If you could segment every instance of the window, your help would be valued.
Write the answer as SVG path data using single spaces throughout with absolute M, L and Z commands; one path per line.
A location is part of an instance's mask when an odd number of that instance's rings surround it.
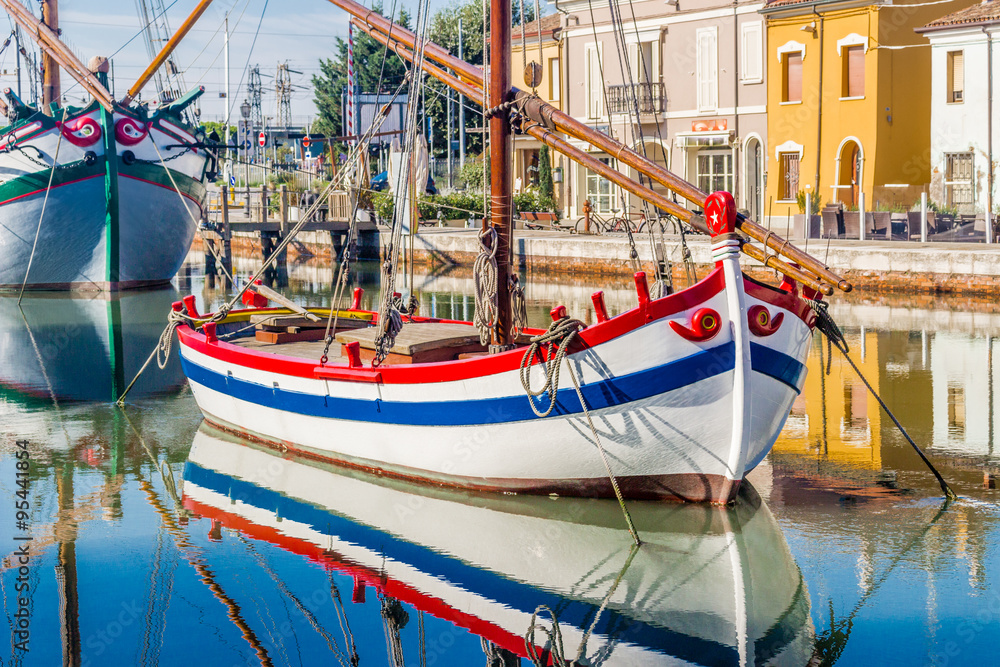
M 802 52 L 784 54 L 783 63 L 783 79 L 782 102 L 801 102 L 802 98 Z
M 587 118 L 599 118 L 603 116 L 604 110 L 604 91 L 603 87 L 604 83 L 601 65 L 601 50 L 599 44 L 588 44 L 586 48 L 587 94 Z
M 953 51 L 947 53 L 947 103 L 960 103 L 964 101 L 964 55 L 963 51 Z
M 628 57 L 633 83 L 638 85 L 658 82 L 660 65 L 659 60 L 659 43 L 650 41 L 628 43 Z
M 741 80 L 745 83 L 759 83 L 763 81 L 762 44 L 763 40 L 762 22 L 748 22 L 741 26 L 742 37 L 741 48 Z
M 706 192 L 712 192 L 723 191 L 732 192 L 733 172 L 732 152 L 728 150 L 720 151 L 703 151 L 698 152 L 696 159 L 696 171 L 698 187 Z
M 842 97 L 849 98 L 864 97 L 864 74 L 865 56 L 864 47 L 859 45 L 845 47 L 842 52 Z
M 548 73 L 549 83 L 549 100 L 555 102 L 560 100 L 560 58 L 550 58 L 548 61 L 549 69 Z
M 945 197 L 948 206 L 954 208 L 966 207 L 974 205 L 973 192 L 973 166 L 974 155 L 971 151 L 963 153 L 945 153 Z
M 586 196 L 590 201 L 594 208 L 595 212 L 603 214 L 612 212 L 613 206 L 613 196 L 612 185 L 610 181 L 589 170 L 586 173 Z M 605 158 L 597 158 L 602 162 L 612 167 L 612 160 L 609 156 Z
M 715 111 L 718 106 L 718 70 L 717 31 L 715 27 L 698 29 L 697 34 L 697 102 L 699 111 Z
M 779 153 L 779 165 L 781 176 L 779 184 L 779 199 L 783 201 L 791 201 L 795 200 L 799 189 L 799 164 L 800 158 L 798 153 Z

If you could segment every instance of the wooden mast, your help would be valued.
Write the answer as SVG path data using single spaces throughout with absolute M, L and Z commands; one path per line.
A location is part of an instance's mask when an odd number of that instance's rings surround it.
M 201 0 L 181 26 L 128 91 L 121 103 L 125 107 L 136 97 L 145 85 L 194 25 L 213 0 Z M 230 101 L 226 99 L 227 107 Z
M 496 233 L 497 292 L 498 308 L 497 324 L 493 336 L 493 345 L 502 346 L 510 344 L 511 310 L 509 287 L 510 259 L 511 252 L 512 176 L 509 154 L 511 135 L 508 110 L 499 108 L 507 101 L 511 85 L 510 63 L 511 41 L 511 0 L 491 0 L 490 23 L 490 58 L 488 104 L 493 113 L 489 119 L 490 147 L 489 153 L 491 190 L 490 213 L 491 224 Z
M 42 95 L 43 109 L 47 109 L 52 102 L 59 102 L 61 97 L 60 74 L 58 62 L 43 48 L 42 53 L 43 73 L 44 77 Z M 57 0 L 41 0 L 42 21 L 57 37 L 60 32 L 58 24 L 58 9 Z

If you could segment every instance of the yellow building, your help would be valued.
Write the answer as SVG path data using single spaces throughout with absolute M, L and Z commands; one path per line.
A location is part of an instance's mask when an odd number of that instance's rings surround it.
M 913 31 L 942 14 L 973 4 L 974 0 L 956 0 L 945 7 L 916 0 L 864 4 L 837 0 L 770 0 L 761 11 L 767 25 L 768 115 L 767 197 L 769 204 L 767 214 L 778 221 L 799 212 L 795 196 L 807 192 L 824 203 L 841 201 L 849 211 L 863 203 L 866 210 L 913 204 L 930 180 L 930 49 L 926 39 Z
M 525 81 L 525 65 L 533 62 L 541 65 L 541 81 L 534 90 L 537 95 L 558 109 L 562 109 L 561 53 L 562 49 L 561 18 L 557 13 L 528 23 L 522 26 L 513 27 L 511 61 L 513 85 L 524 90 L 533 90 Z M 538 171 L 540 142 L 532 136 L 515 136 L 513 169 L 515 193 L 538 185 Z M 550 163 L 553 168 L 561 167 L 563 158 L 550 151 Z M 556 182 L 556 195 L 558 199 L 560 184 Z

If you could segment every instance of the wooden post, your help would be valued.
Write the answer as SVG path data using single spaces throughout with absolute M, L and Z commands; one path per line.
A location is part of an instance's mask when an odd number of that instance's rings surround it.
M 591 231 L 591 224 L 590 215 L 592 211 L 592 206 L 589 199 L 585 199 L 582 208 L 584 217 L 585 227 L 585 233 L 590 235 Z
M 279 226 L 280 238 L 284 238 L 287 232 L 288 218 L 288 192 L 286 184 L 280 184 L 280 197 L 279 201 L 280 213 L 280 224 Z
M 56 60 L 44 48 L 42 51 L 43 75 L 44 76 L 42 102 L 44 112 L 48 113 L 49 103 L 60 101 L 61 93 L 59 67 Z M 56 0 L 43 0 L 41 8 L 42 14 L 42 21 L 55 35 L 59 35 L 58 6 Z
M 511 133 L 508 111 L 496 109 L 508 100 L 511 83 L 510 48 L 512 6 L 510 2 L 497 2 L 490 9 L 490 69 L 489 106 L 496 111 L 489 119 L 491 190 L 491 222 L 496 234 L 497 290 L 498 306 L 497 325 L 494 330 L 493 342 L 501 351 L 510 341 L 510 330 L 512 317 L 509 288 L 511 241 L 512 176 L 508 156 Z
M 266 184 L 262 184 L 261 189 L 261 223 L 267 223 L 268 219 L 268 189 Z

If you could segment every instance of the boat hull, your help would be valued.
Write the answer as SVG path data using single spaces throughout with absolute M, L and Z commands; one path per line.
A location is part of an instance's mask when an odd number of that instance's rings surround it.
M 204 425 L 196 434 L 184 472 L 184 508 L 247 536 L 271 543 L 354 578 L 355 596 L 367 586 L 464 628 L 518 655 L 525 656 L 525 634 L 536 608 L 543 604 L 557 614 L 567 655 L 574 653 L 588 632 L 587 654 L 609 665 L 715 664 L 806 664 L 814 638 L 805 583 L 770 512 L 748 484 L 732 508 L 698 507 L 667 508 L 655 503 L 633 503 L 632 514 L 644 544 L 634 552 L 624 530 L 620 509 L 615 502 L 502 497 L 471 499 L 462 493 L 422 490 L 414 485 L 385 483 L 364 474 L 338 474 L 297 460 L 272 456 Z
M 308 377 L 316 365 L 267 360 L 230 343 L 207 343 L 202 335 L 180 328 L 182 362 L 196 399 L 208 422 L 282 449 L 386 475 L 477 490 L 608 497 L 614 493 L 599 448 L 565 366 L 555 408 L 546 418 L 534 415 L 519 378 L 520 350 L 480 359 L 384 368 L 364 381 Z M 747 296 L 748 305 L 766 307 L 782 324 L 775 332 L 751 339 L 749 446 L 741 453 L 738 472 L 731 467 L 735 344 L 727 318 L 721 268 L 694 287 L 589 328 L 580 335 L 586 345 L 566 359 L 579 379 L 591 419 L 621 490 L 629 497 L 728 502 L 734 498 L 740 479 L 764 457 L 778 435 L 805 376 L 804 360 L 812 337 L 807 305 L 795 296 L 753 284 Z M 715 336 L 700 342 L 680 337 L 671 322 L 686 324 L 707 308 L 724 320 Z M 540 386 L 544 364 L 534 364 L 531 374 L 534 387 Z M 536 404 L 545 411 L 547 398 Z
M 91 108 L 58 125 L 39 114 L 9 129 L 0 158 L 0 230 L 0 289 L 69 290 L 95 291 L 143 288 L 166 284 L 176 275 L 191 245 L 206 197 L 205 172 L 209 156 L 187 145 L 196 139 L 175 125 L 158 118 L 143 124 L 124 114 L 105 115 L 99 108 Z M 121 133 L 122 124 L 142 128 L 139 140 Z M 138 141 L 133 145 L 116 143 L 116 134 L 130 141 Z

